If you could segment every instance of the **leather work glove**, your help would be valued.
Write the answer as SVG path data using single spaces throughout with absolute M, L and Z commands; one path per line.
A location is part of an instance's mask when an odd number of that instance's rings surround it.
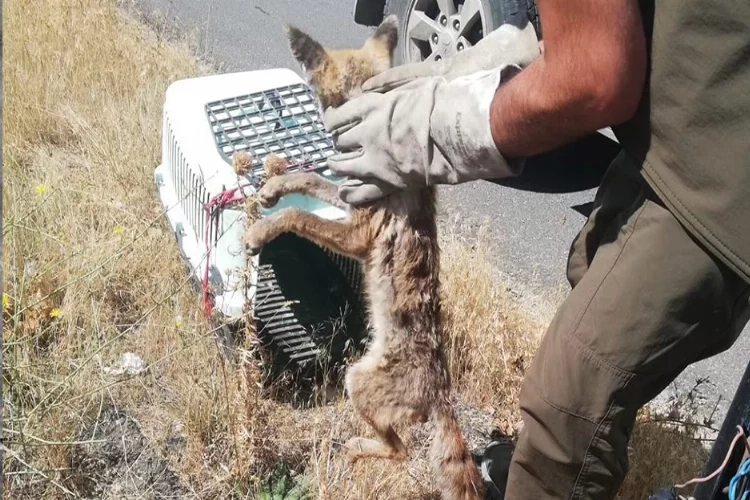
M 528 64 L 540 52 L 531 24 L 523 32 L 512 26 L 498 29 L 474 47 L 456 56 L 456 61 L 421 63 L 394 68 L 370 80 L 366 84 L 370 90 L 337 108 L 327 109 L 322 120 L 332 136 L 338 153 L 328 158 L 328 166 L 335 175 L 349 178 L 339 187 L 339 197 L 353 206 L 369 203 L 400 189 L 415 188 L 438 184 L 456 184 L 478 179 L 499 178 L 520 175 L 524 160 L 510 162 L 499 153 L 491 136 L 489 110 L 496 89 L 522 70 L 519 63 Z M 481 51 L 489 51 L 493 56 L 482 55 Z
M 507 64 L 513 64 L 523 68 L 530 64 L 540 53 L 540 46 L 532 23 L 528 22 L 522 30 L 511 24 L 502 25 L 472 47 L 460 52 L 446 60 L 413 63 L 394 67 L 367 80 L 363 85 L 363 91 L 387 91 L 421 77 L 442 76 L 450 81 L 459 76 L 465 76 L 478 71 L 494 69 Z

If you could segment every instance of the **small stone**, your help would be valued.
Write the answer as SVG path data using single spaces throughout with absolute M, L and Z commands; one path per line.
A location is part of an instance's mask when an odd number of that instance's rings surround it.
M 103 367 L 102 369 L 103 373 L 113 375 L 120 375 L 124 374 L 133 375 L 138 375 L 146 370 L 146 365 L 142 358 L 134 353 L 126 352 L 121 355 L 117 366 L 109 367 Z

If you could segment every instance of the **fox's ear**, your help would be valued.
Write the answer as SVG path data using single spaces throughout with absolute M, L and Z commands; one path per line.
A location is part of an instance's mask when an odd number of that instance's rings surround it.
M 392 54 L 396 47 L 398 40 L 398 18 L 394 15 L 388 15 L 381 23 L 375 32 L 370 38 L 370 43 L 376 43 L 385 49 L 388 54 Z
M 317 69 L 328 59 L 328 55 L 322 45 L 294 26 L 287 26 L 287 35 L 292 53 L 295 58 L 302 66 L 304 71 L 309 72 L 313 72 Z

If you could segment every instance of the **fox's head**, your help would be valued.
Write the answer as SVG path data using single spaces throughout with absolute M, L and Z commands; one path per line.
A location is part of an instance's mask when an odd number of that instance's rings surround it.
M 310 85 L 315 89 L 322 108 L 337 107 L 359 92 L 363 83 L 371 77 L 392 67 L 392 59 L 398 36 L 398 21 L 396 16 L 388 16 L 361 48 L 352 50 L 327 50 L 310 36 L 293 26 L 286 28 L 292 53 L 302 66 Z

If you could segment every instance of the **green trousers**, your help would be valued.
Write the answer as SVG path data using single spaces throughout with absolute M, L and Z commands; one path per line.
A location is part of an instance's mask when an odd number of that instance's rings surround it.
M 551 322 L 523 384 L 520 402 L 524 426 L 510 466 L 506 500 L 582 499 L 605 500 L 615 496 L 628 470 L 627 448 L 637 411 L 665 388 L 690 364 L 730 348 L 750 317 L 749 295 L 750 286 L 704 249 L 667 210 L 640 175 L 637 166 L 622 152 L 611 164 L 596 195 L 593 211 L 571 247 L 567 271 L 572 290 Z

